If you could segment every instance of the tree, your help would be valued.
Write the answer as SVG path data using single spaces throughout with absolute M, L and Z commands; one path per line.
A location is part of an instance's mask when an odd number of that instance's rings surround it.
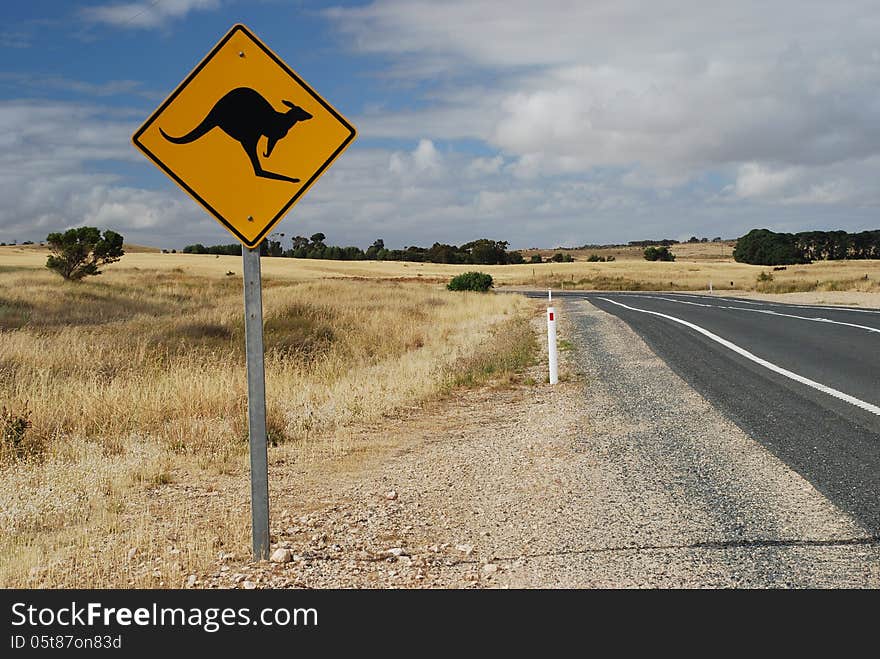
M 462 245 L 460 250 L 469 254 L 469 262 L 476 264 L 481 264 L 492 265 L 497 264 L 502 265 L 506 263 L 507 259 L 506 249 L 508 245 L 508 241 L 496 241 L 489 239 L 483 238 Z
M 458 247 L 451 245 L 435 242 L 427 253 L 427 257 L 430 262 L 435 263 L 453 264 L 463 262 L 459 257 Z
M 529 262 L 533 264 L 538 264 L 543 262 L 540 254 L 532 254 Z
M 753 229 L 744 236 L 740 237 L 733 252 L 734 261 L 757 265 L 785 265 L 807 263 L 809 260 L 798 246 L 796 237 L 789 233 L 778 233 L 765 229 Z
M 365 254 L 365 258 L 369 260 L 375 260 L 379 252 L 383 251 L 385 249 L 384 240 L 379 238 L 367 249 Z
M 662 246 L 658 247 L 650 246 L 644 249 L 644 259 L 650 261 L 674 261 L 676 256 L 669 250 L 667 246 Z
M 267 244 L 266 255 L 272 257 L 281 257 L 283 253 L 282 245 L 280 240 L 267 239 L 265 242 Z
M 46 267 L 56 272 L 67 280 L 79 280 L 87 276 L 101 275 L 100 266 L 118 261 L 124 254 L 122 236 L 111 230 L 105 230 L 102 236 L 98 228 L 90 227 L 80 227 L 61 232 L 50 233 L 46 240 L 51 252 L 47 260 Z
M 310 239 L 315 246 L 319 245 L 323 246 L 324 241 L 326 240 L 326 235 L 320 232 L 316 232 L 318 233 L 313 234 Z
M 269 235 L 265 241 L 260 246 L 260 256 L 281 257 L 285 254 L 282 245 L 285 234 L 281 232 L 276 232 Z

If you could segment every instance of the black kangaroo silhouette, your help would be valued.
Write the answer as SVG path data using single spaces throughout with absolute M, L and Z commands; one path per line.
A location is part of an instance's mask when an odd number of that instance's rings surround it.
M 218 100 L 202 122 L 188 133 L 180 137 L 171 136 L 159 127 L 160 132 L 165 139 L 176 144 L 188 144 L 200 138 L 214 128 L 218 127 L 231 137 L 240 143 L 251 161 L 255 174 L 260 177 L 297 183 L 301 180 L 265 170 L 261 165 L 258 156 L 257 147 L 259 139 L 264 135 L 268 139 L 265 157 L 269 157 L 277 142 L 286 136 L 288 132 L 296 123 L 311 119 L 312 115 L 289 101 L 283 99 L 282 103 L 290 108 L 287 112 L 277 112 L 267 100 L 252 88 L 241 87 L 232 90 Z

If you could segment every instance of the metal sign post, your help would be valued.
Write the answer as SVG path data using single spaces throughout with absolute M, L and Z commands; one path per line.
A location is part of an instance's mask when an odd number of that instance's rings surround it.
M 260 247 L 252 249 L 242 248 L 243 266 L 248 400 L 248 417 L 251 481 L 251 498 L 254 560 L 269 559 L 269 535 L 268 476 L 264 361 L 261 280 Z

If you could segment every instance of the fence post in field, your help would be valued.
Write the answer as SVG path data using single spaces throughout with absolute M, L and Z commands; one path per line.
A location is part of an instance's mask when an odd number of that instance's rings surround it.
M 558 383 L 558 365 L 557 348 L 556 325 L 556 314 L 555 309 L 552 305 L 552 291 L 548 289 L 548 301 L 550 305 L 547 309 L 548 352 L 549 374 L 549 380 L 550 384 L 554 385 Z
M 269 535 L 268 481 L 265 390 L 260 247 L 242 249 L 243 263 L 247 374 L 248 388 L 248 418 L 251 474 L 251 498 L 254 560 L 268 560 L 270 543 Z

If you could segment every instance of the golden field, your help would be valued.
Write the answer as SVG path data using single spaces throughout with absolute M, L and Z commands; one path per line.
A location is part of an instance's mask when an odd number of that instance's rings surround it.
M 151 492 L 230 475 L 247 479 L 246 390 L 241 276 L 227 276 L 237 260 L 133 253 L 81 283 L 67 283 L 43 268 L 44 254 L 6 249 L 0 256 L 0 404 L 4 408 L 0 468 L 0 586 L 180 587 L 188 573 L 216 559 L 218 548 L 247 553 L 249 526 L 248 511 L 221 510 L 208 514 L 199 505 L 163 511 L 150 506 Z M 519 296 L 449 293 L 442 286 L 390 281 L 326 280 L 319 275 L 283 277 L 264 259 L 267 414 L 270 444 L 286 447 L 288 459 L 308 461 L 370 449 L 354 443 L 347 429 L 378 421 L 464 386 L 494 378 L 503 382 L 536 356 L 537 343 L 530 322 L 535 307 Z M 138 568 L 126 556 L 135 547 L 148 563 Z
M 555 253 L 560 252 L 571 255 L 576 261 L 586 260 L 592 254 L 607 257 L 611 256 L 618 260 L 643 260 L 643 247 L 635 246 L 617 246 L 594 249 L 537 249 L 521 250 L 527 261 L 532 254 L 539 254 L 545 259 L 552 257 Z M 720 261 L 731 258 L 732 252 L 736 244 L 736 240 L 727 240 L 727 241 L 699 243 L 682 243 L 669 247 L 680 260 Z
M 617 254 L 613 263 L 591 263 L 581 260 L 570 263 L 552 263 L 497 266 L 452 265 L 424 263 L 357 261 L 352 262 L 277 258 L 263 258 L 262 265 L 264 276 L 276 280 L 374 279 L 437 283 L 447 282 L 455 274 L 475 269 L 491 274 L 497 286 L 592 290 L 663 290 L 700 291 L 708 289 L 710 281 L 715 291 L 755 291 L 767 293 L 785 293 L 809 291 L 847 291 L 880 292 L 880 260 L 825 261 L 773 271 L 770 267 L 748 265 L 734 262 L 731 257 L 732 243 L 675 244 L 671 249 L 678 259 L 674 262 L 648 262 L 641 258 L 642 248 L 620 248 L 571 252 L 576 259 L 582 259 L 593 253 L 601 255 Z M 180 270 L 183 274 L 214 277 L 231 273 L 241 277 L 241 258 L 236 256 L 161 254 L 140 251 L 127 254 L 121 262 L 107 268 L 117 270 Z M 4 268 L 41 269 L 48 252 L 37 247 L 0 247 L 0 274 Z M 773 277 L 771 281 L 758 281 L 762 271 Z M 727 256 L 719 256 L 722 249 Z

